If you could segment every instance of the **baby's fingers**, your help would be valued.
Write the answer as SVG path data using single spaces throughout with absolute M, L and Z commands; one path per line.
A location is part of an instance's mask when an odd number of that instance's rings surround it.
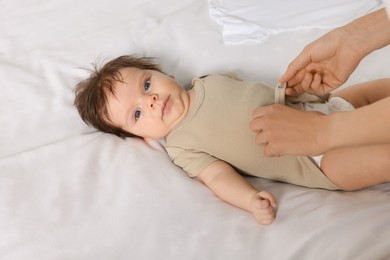
M 271 224 L 274 220 L 275 219 L 274 215 L 269 215 L 267 216 L 257 216 L 256 219 L 260 224 L 266 225 Z
M 275 218 L 275 211 L 273 207 L 270 207 L 270 205 L 269 201 L 265 199 L 263 200 L 257 199 L 254 203 L 253 213 L 257 221 L 261 224 L 268 224 L 272 223 Z
M 265 213 L 266 209 L 272 208 L 270 206 L 270 201 L 267 199 L 258 198 L 254 203 L 255 208 L 259 211 L 264 211 Z
M 261 200 L 266 201 L 267 199 L 268 203 L 268 207 L 270 205 L 275 208 L 277 206 L 276 201 L 276 200 L 272 194 L 266 191 L 260 191 L 257 195 L 259 196 Z

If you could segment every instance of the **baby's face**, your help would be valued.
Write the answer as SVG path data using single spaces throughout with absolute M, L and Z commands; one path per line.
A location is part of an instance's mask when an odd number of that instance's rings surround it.
M 186 114 L 188 110 L 190 101 L 188 92 L 177 83 L 172 77 L 157 71 L 151 70 L 143 70 L 135 68 L 127 68 L 120 71 L 124 81 L 115 83 L 115 95 L 108 93 L 108 104 L 109 120 L 116 126 L 121 128 L 126 131 L 146 139 L 159 139 L 165 137 L 173 128 Z

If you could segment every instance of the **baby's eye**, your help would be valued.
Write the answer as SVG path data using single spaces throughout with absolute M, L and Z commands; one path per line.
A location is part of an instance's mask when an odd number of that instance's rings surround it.
M 144 86 L 145 91 L 148 91 L 150 88 L 150 84 L 151 86 L 150 80 L 146 80 L 148 81 L 145 81 Z
M 140 119 L 139 118 L 141 117 L 141 110 L 139 109 L 137 109 L 134 114 L 134 117 L 136 121 Z

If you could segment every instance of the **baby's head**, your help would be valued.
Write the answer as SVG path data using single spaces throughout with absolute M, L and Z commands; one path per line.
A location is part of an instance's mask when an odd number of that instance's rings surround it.
M 90 77 L 77 85 L 76 92 L 75 104 L 84 122 L 103 132 L 114 134 L 120 137 L 141 137 L 147 140 L 165 138 L 185 116 L 189 109 L 190 103 L 190 95 L 173 77 L 162 72 L 159 67 L 149 58 L 139 58 L 131 56 L 123 56 L 109 62 L 100 69 L 95 68 Z
M 98 130 L 116 135 L 123 138 L 128 137 L 135 137 L 136 135 L 124 130 L 120 127 L 116 126 L 109 120 L 110 116 L 108 106 L 108 99 L 109 95 L 115 95 L 115 85 L 124 81 L 120 71 L 127 68 L 135 68 L 143 70 L 152 70 L 162 72 L 159 66 L 150 58 L 130 56 L 121 56 L 110 61 L 100 68 L 95 65 L 91 73 L 90 77 L 77 84 L 75 92 L 75 99 L 74 103 L 83 121 L 87 124 L 94 127 Z

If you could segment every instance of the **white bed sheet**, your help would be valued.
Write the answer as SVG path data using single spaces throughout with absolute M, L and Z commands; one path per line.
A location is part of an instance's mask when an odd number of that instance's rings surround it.
M 384 6 L 380 0 L 329 0 L 325 1 L 299 0 L 292 1 L 288 0 L 277 0 L 273 1 L 263 0 L 209 0 L 210 6 L 210 15 L 222 28 L 223 39 L 226 44 L 238 44 L 248 42 L 260 42 L 272 35 L 278 34 L 282 32 L 310 29 L 327 29 L 346 24 L 354 19 L 370 12 Z
M 226 259 L 385 259 L 390 257 L 390 184 L 384 184 L 356 192 L 335 192 L 308 189 L 291 185 L 251 178 L 253 185 L 272 191 L 278 199 L 277 220 L 270 226 L 259 226 L 250 214 L 222 202 L 201 184 L 190 179 L 171 163 L 157 141 L 149 144 L 133 139 L 123 140 L 94 130 L 84 125 L 73 106 L 73 89 L 76 82 L 88 74 L 80 68 L 90 68 L 90 63 L 98 60 L 102 61 L 124 54 L 136 54 L 158 57 L 165 71 L 174 75 L 185 86 L 193 77 L 209 73 L 233 70 L 246 80 L 259 80 L 273 85 L 289 63 L 307 43 L 323 34 L 326 30 L 309 30 L 283 33 L 271 37 L 260 44 L 229 46 L 223 44 L 221 29 L 209 16 L 207 1 L 189 0 L 116 0 L 86 1 L 2 0 L 0 6 L 0 214 L 0 260 L 29 259 L 37 260 L 54 259 Z M 389 76 L 390 47 L 386 47 L 365 58 L 346 84 Z

